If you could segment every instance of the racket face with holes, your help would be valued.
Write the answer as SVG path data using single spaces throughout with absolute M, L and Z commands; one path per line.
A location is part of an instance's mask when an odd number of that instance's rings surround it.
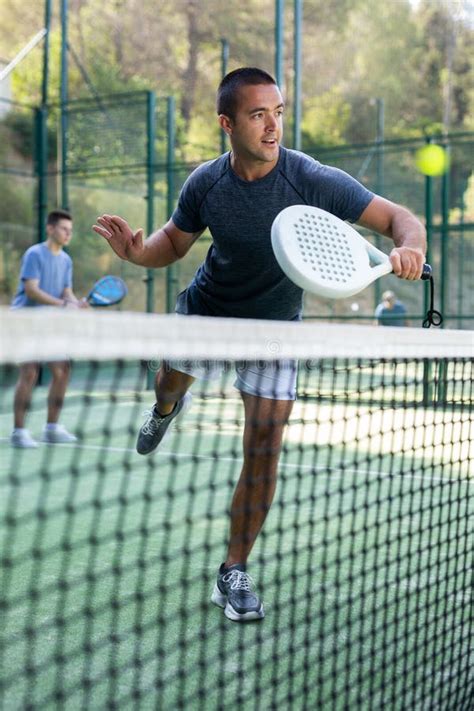
M 358 293 L 380 276 L 390 273 L 393 270 L 388 256 L 373 246 L 348 224 L 322 209 L 309 206 L 296 205 L 284 209 L 276 218 L 272 226 L 271 238 L 275 256 L 282 270 L 294 283 L 307 291 L 329 298 L 344 298 Z

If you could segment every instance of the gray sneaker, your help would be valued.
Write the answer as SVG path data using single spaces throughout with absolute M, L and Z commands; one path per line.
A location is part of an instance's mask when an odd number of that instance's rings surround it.
M 136 447 L 137 452 L 142 455 L 147 455 L 154 451 L 163 439 L 170 425 L 175 418 L 188 410 L 191 404 L 192 396 L 188 391 L 176 404 L 172 412 L 166 416 L 161 416 L 156 410 L 156 405 L 153 406 L 152 410 L 147 413 L 147 418 L 140 430 L 138 435 Z
M 263 605 L 257 595 L 252 589 L 252 579 L 245 571 L 245 566 L 241 564 L 235 564 L 226 569 L 223 564 L 220 568 L 217 576 L 217 580 L 212 594 L 211 601 L 218 606 L 224 609 L 224 613 L 227 618 L 233 621 L 245 621 L 256 620 L 264 618 L 264 610 Z

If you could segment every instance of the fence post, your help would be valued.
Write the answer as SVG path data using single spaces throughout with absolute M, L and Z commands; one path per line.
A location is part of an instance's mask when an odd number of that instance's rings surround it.
M 150 235 L 154 229 L 154 191 L 155 147 L 155 108 L 156 104 L 155 93 L 152 91 L 147 91 L 147 106 L 146 110 L 147 140 L 146 169 L 146 174 L 147 190 L 146 194 L 147 208 L 146 223 L 147 235 Z M 150 313 L 154 311 L 154 269 L 147 269 L 146 284 L 146 311 Z
M 46 34 L 44 38 L 43 53 L 43 62 L 42 85 L 42 105 L 45 106 L 48 102 L 49 69 L 50 39 L 51 15 L 51 0 L 45 0 L 45 24 Z
M 296 150 L 301 150 L 301 81 L 302 63 L 301 59 L 302 49 L 302 10 L 303 0 L 294 0 L 294 104 L 293 127 L 293 148 Z
M 61 158 L 61 207 L 65 209 L 69 209 L 68 173 L 68 111 L 68 39 L 68 0 L 61 0 L 61 73 L 60 94 Z
M 227 73 L 228 69 L 229 49 L 229 43 L 227 39 L 223 38 L 221 40 L 221 79 L 223 79 Z M 226 134 L 222 128 L 220 134 L 220 146 L 221 154 L 225 153 L 227 149 L 227 138 Z
M 384 151 L 385 129 L 385 103 L 383 98 L 375 98 L 376 112 L 376 187 L 375 192 L 379 195 L 383 196 L 385 191 L 384 170 Z M 381 293 L 382 293 L 380 281 L 376 280 L 374 283 L 374 308 L 376 308 L 381 299 Z M 375 241 L 377 248 L 383 249 L 380 236 L 376 234 Z
M 425 178 L 425 218 L 426 232 L 427 246 L 426 259 L 429 263 L 431 258 L 432 238 L 432 223 L 433 201 L 433 184 L 432 177 L 427 175 Z M 429 307 L 429 284 L 424 281 L 424 312 L 426 313 Z M 431 143 L 431 139 L 427 137 L 426 142 L 427 144 Z
M 465 253 L 464 252 L 464 243 L 465 201 L 464 196 L 462 196 L 460 210 L 460 229 L 458 247 L 458 274 L 457 281 L 458 285 L 457 302 L 457 310 L 459 316 L 463 313 L 463 297 L 464 285 L 463 281 Z M 457 328 L 461 329 L 464 327 L 464 323 L 461 319 L 457 324 Z
M 442 222 L 440 240 L 441 238 L 440 253 L 440 273 L 438 282 L 440 285 L 440 301 L 441 313 L 449 312 L 449 248 L 448 244 L 449 228 L 449 211 L 450 189 L 450 170 L 448 169 L 443 173 L 441 183 L 441 212 Z M 449 153 L 449 145 L 445 145 L 445 150 Z
M 167 98 L 167 200 L 167 217 L 170 218 L 172 214 L 174 205 L 175 149 L 175 100 L 172 95 Z M 174 310 L 175 303 L 175 287 L 177 280 L 175 265 L 169 265 L 166 271 L 166 312 L 169 313 Z
M 285 0 L 276 0 L 275 5 L 275 80 L 281 91 L 283 83 L 283 66 L 284 44 L 284 12 Z
M 433 184 L 432 177 L 427 175 L 425 178 L 425 217 L 427 241 L 426 260 L 429 264 L 432 244 L 432 224 L 433 202 Z M 430 405 L 433 401 L 434 393 L 434 389 L 432 365 L 429 359 L 423 361 L 424 365 L 423 372 L 423 392 L 424 390 L 423 402 L 424 406 Z M 424 281 L 424 307 L 423 312 L 426 313 L 429 307 L 429 283 Z M 431 138 L 427 138 L 426 141 L 427 144 L 431 143 Z
M 47 107 L 45 105 L 35 109 L 35 135 L 36 163 L 37 187 L 37 242 L 43 242 L 46 238 L 46 229 L 45 225 L 47 209 L 47 165 L 48 161 L 47 150 Z

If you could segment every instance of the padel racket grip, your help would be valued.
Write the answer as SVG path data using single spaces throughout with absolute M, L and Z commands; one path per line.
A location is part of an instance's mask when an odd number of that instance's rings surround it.
M 422 273 L 421 278 L 423 280 L 429 280 L 432 276 L 433 271 L 431 265 L 427 264 L 424 264 Z

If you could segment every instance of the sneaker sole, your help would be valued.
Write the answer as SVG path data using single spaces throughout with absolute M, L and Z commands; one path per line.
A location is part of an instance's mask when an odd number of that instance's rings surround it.
M 61 440 L 56 440 L 52 439 L 42 438 L 41 441 L 45 444 L 53 445 L 68 444 L 77 444 L 79 440 L 75 439 Z
M 264 610 L 262 604 L 258 611 L 250 611 L 246 613 L 240 613 L 236 612 L 232 606 L 228 602 L 224 609 L 224 613 L 226 617 L 232 621 L 236 621 L 241 622 L 251 621 L 263 619 L 265 615 Z
M 34 444 L 23 444 L 10 442 L 10 444 L 13 448 L 20 449 L 35 449 L 39 448 L 39 444 L 38 443 Z
M 263 619 L 265 615 L 263 605 L 258 610 L 250 611 L 246 613 L 238 613 L 227 600 L 227 596 L 221 592 L 216 583 L 210 600 L 217 606 L 223 609 L 226 617 L 232 621 L 244 622 Z
M 227 601 L 227 596 L 222 593 L 221 592 L 216 583 L 211 597 L 211 600 L 214 604 L 223 609 L 226 607 Z

